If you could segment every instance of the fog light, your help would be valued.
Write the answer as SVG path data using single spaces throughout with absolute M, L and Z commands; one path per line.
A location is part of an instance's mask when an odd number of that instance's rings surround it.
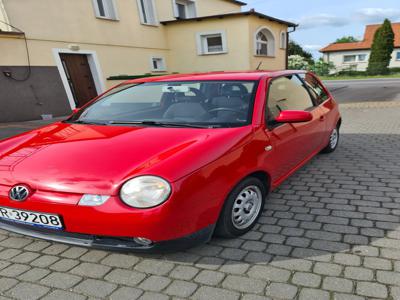
M 110 197 L 111 196 L 98 195 L 94 195 L 86 194 L 84 195 L 83 195 L 79 202 L 79 205 L 82 206 L 99 206 L 105 203 Z
M 134 238 L 134 241 L 139 244 L 144 246 L 148 246 L 152 244 L 153 242 L 150 240 L 146 238 L 138 237 L 139 238 Z

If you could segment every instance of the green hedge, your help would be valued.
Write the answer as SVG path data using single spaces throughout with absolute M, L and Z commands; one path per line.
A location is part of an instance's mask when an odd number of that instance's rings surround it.
M 391 67 L 393 68 L 389 68 L 389 73 L 392 74 L 400 73 L 400 67 Z

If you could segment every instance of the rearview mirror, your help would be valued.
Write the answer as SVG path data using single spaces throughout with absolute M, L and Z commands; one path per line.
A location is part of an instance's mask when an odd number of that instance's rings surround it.
M 285 111 L 281 111 L 279 116 L 275 119 L 275 122 L 280 123 L 296 123 L 307 122 L 311 121 L 313 117 L 311 113 L 306 111 L 287 110 Z

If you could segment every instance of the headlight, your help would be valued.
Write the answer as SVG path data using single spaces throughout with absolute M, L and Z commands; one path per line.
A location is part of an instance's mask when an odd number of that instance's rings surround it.
M 154 207 L 159 205 L 167 200 L 171 192 L 171 187 L 169 183 L 165 180 L 159 177 L 153 176 L 141 176 L 132 179 L 126 182 L 122 187 L 120 192 L 120 196 L 123 202 L 130 206 L 137 208 L 149 208 Z

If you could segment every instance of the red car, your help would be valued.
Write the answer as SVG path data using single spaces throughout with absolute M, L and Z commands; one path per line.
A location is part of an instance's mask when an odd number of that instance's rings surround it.
M 328 91 L 313 74 L 301 71 L 237 72 L 177 75 L 128 81 L 108 91 L 74 113 L 66 120 L 4 140 L 0 142 L 0 228 L 30 236 L 84 246 L 145 251 L 182 248 L 208 241 L 213 234 L 225 237 L 237 237 L 249 231 L 256 223 L 263 209 L 267 194 L 319 152 L 333 152 L 338 144 L 341 119 L 337 105 Z

